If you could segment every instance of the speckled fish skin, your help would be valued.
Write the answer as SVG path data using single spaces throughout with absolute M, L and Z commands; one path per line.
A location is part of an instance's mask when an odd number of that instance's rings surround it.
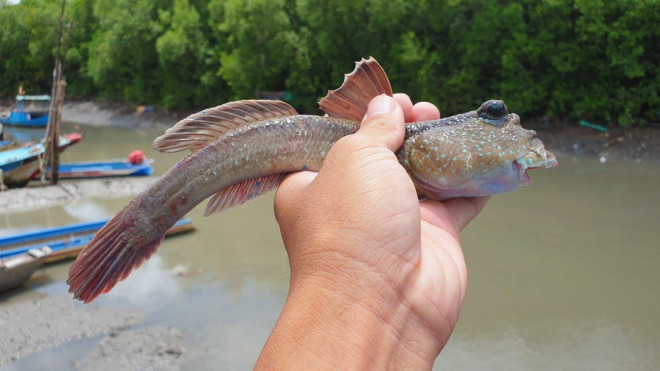
M 550 152 L 545 150 L 543 143 L 536 136 L 536 131 L 521 128 L 519 116 L 515 113 L 509 114 L 505 104 L 501 101 L 491 100 L 484 103 L 478 110 L 435 121 L 423 122 L 408 126 L 406 140 L 397 154 L 400 161 L 407 170 L 417 186 L 418 193 L 433 199 L 442 200 L 457 197 L 468 197 L 489 195 L 513 191 L 520 186 L 529 185 L 530 180 L 526 173 L 527 169 L 557 166 L 556 157 Z
M 296 115 L 248 124 L 226 134 L 207 146 L 185 157 L 158 180 L 151 188 L 134 199 L 126 209 L 134 211 L 123 213 L 135 219 L 129 224 L 135 229 L 124 238 L 148 240 L 157 245 L 167 229 L 194 207 L 213 194 L 233 184 L 268 175 L 289 173 L 304 170 L 319 171 L 330 148 L 342 137 L 355 133 L 360 123 L 351 120 L 309 115 Z M 454 197 L 487 195 L 511 191 L 530 182 L 524 170 L 541 166 L 552 167 L 557 164 L 551 153 L 544 150 L 542 142 L 535 138 L 536 132 L 522 128 L 517 114 L 507 114 L 504 122 L 498 126 L 480 118 L 476 111 L 437 120 L 407 124 L 405 142 L 397 152 L 398 160 L 408 172 L 415 183 L 419 194 L 433 199 L 442 200 Z M 254 192 L 248 199 L 257 197 L 260 193 Z
M 230 130 L 218 129 L 198 130 L 197 124 L 207 127 L 203 112 L 191 121 L 183 121 L 181 126 L 157 140 L 156 148 L 167 149 L 181 142 L 195 150 L 174 166 L 149 189 L 141 193 L 100 230 L 71 266 L 68 284 L 75 297 L 88 303 L 124 279 L 156 250 L 168 228 L 203 200 L 214 194 L 206 213 L 218 212 L 239 204 L 275 188 L 285 174 L 303 170 L 319 171 L 328 152 L 338 140 L 357 131 L 360 123 L 351 119 L 292 114 L 244 123 Z M 411 176 L 420 195 L 439 200 L 463 196 L 476 196 L 506 192 L 530 182 L 525 172 L 528 168 L 556 166 L 554 155 L 545 150 L 533 131 L 521 129 L 518 115 L 508 113 L 502 101 L 487 101 L 476 111 L 437 120 L 408 124 L 403 145 L 397 152 L 398 160 Z M 271 104 L 261 102 L 227 104 L 235 112 L 251 111 L 246 117 L 252 117 Z M 209 142 L 204 141 L 210 136 L 217 138 Z
M 227 186 L 267 175 L 288 173 L 305 170 L 319 171 L 330 148 L 341 138 L 357 131 L 360 123 L 350 120 L 310 115 L 296 115 L 248 124 L 226 134 L 207 146 L 181 160 L 147 191 L 131 202 L 136 218 L 144 219 L 144 223 L 131 223 L 141 231 L 128 237 L 143 238 L 158 238 L 181 217 L 202 201 Z M 517 114 L 507 114 L 502 122 L 496 125 L 479 117 L 477 110 L 443 119 L 407 124 L 405 142 L 397 152 L 398 159 L 415 183 L 419 194 L 433 199 L 442 200 L 455 197 L 488 195 L 512 191 L 530 183 L 524 171 L 529 168 L 556 166 L 556 161 L 551 153 L 546 151 L 534 131 L 523 129 Z M 256 192 L 250 198 L 260 195 Z
M 132 203 L 138 203 L 131 208 L 145 216 L 145 222 L 136 237 L 160 236 L 180 218 L 202 201 L 227 186 L 247 180 L 268 175 L 306 170 L 319 171 L 328 151 L 337 140 L 356 131 L 360 124 L 349 120 L 309 115 L 297 115 L 288 117 L 267 120 L 246 125 L 219 138 L 211 144 L 185 157 L 165 174 L 147 191 L 138 196 Z M 251 198 L 260 195 L 255 193 Z
M 438 200 L 466 196 L 480 196 L 512 191 L 530 183 L 524 171 L 529 168 L 557 166 L 554 156 L 546 150 L 534 131 L 522 129 L 518 115 L 506 113 L 497 120 L 483 119 L 476 110 L 467 113 L 437 120 L 407 124 L 404 145 L 396 152 L 400 162 L 414 180 L 419 194 Z M 304 170 L 319 171 L 328 152 L 334 143 L 343 137 L 357 131 L 359 123 L 350 120 L 308 115 L 297 115 L 288 117 L 267 120 L 243 126 L 221 137 L 211 144 L 185 158 L 165 175 L 152 189 L 146 197 L 155 197 L 170 206 L 164 209 L 162 203 L 151 203 L 149 215 L 158 215 L 167 220 L 157 224 L 169 225 L 206 198 L 229 185 L 272 174 L 282 174 Z M 485 112 L 493 105 L 504 104 L 500 101 L 488 101 L 481 106 Z
M 338 89 L 329 92 L 318 104 L 329 117 L 300 115 L 287 102 L 267 100 L 247 100 L 231 102 L 193 114 L 177 123 L 154 141 L 153 149 L 163 152 L 192 151 L 158 180 L 151 188 L 141 193 L 105 225 L 79 255 L 70 268 L 67 283 L 74 297 L 87 303 L 114 287 L 155 252 L 167 229 L 194 207 L 210 196 L 205 215 L 220 212 L 275 189 L 286 174 L 303 170 L 320 171 L 327 154 L 338 140 L 357 131 L 371 100 L 381 94 L 393 96 L 392 88 L 385 72 L 374 58 L 360 60 Z M 420 196 L 441 200 L 454 197 L 486 195 L 507 192 L 528 184 L 527 169 L 539 167 L 553 167 L 557 165 L 554 155 L 546 151 L 534 132 L 522 128 L 517 114 L 510 114 L 503 101 L 491 100 L 484 103 L 475 111 L 437 120 L 407 124 L 404 142 L 397 152 L 398 159 L 413 181 Z

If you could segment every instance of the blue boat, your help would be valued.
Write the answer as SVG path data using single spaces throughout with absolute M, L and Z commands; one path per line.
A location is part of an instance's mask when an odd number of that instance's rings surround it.
M 18 95 L 16 98 L 16 107 L 12 110 L 10 112 L 8 116 L 0 116 L 0 123 L 8 125 L 32 127 L 44 127 L 48 124 L 49 115 L 48 110 L 51 99 L 49 95 Z
M 96 232 L 106 224 L 111 219 L 103 219 L 98 221 L 80 223 L 61 226 L 22 233 L 8 236 L 0 237 L 0 258 L 14 255 L 6 252 L 19 245 L 30 245 L 45 241 L 49 241 L 66 238 L 75 235 L 88 234 Z
M 96 232 L 110 220 L 105 219 L 99 221 L 75 224 L 40 230 L 4 237 L 0 237 L 0 292 L 21 285 L 27 281 L 30 277 L 41 265 L 66 259 L 76 257 L 81 250 L 92 240 Z M 189 232 L 195 229 L 190 218 L 181 219 L 166 232 L 166 236 Z
M 94 236 L 98 230 L 104 226 L 110 219 L 104 219 L 97 221 L 80 223 L 38 230 L 4 237 L 0 237 L 0 259 L 6 258 L 27 253 L 31 250 L 47 246 L 52 250 L 52 254 L 56 255 L 66 249 L 69 253 L 74 248 L 82 249 Z M 194 229 L 191 218 L 183 218 L 176 222 L 165 234 L 168 235 L 190 231 Z
M 18 145 L 17 143 L 12 141 L 8 141 L 0 140 L 0 152 L 18 147 Z
M 148 176 L 153 174 L 152 160 L 145 159 L 140 163 L 134 164 L 126 160 L 119 159 L 117 160 L 95 161 L 84 162 L 64 163 L 59 165 L 59 179 L 78 179 L 89 178 L 112 177 L 141 176 Z
M 45 153 L 46 148 L 43 142 L 38 143 L 15 149 L 8 150 L 0 152 L 0 179 L 8 188 L 24 186 L 39 173 L 39 160 Z M 58 148 L 60 152 L 83 139 L 80 133 L 70 133 L 59 138 Z

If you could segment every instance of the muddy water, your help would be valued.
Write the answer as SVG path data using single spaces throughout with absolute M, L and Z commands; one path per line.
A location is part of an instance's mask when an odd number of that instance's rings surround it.
M 597 160 L 559 156 L 560 168 L 532 173 L 535 185 L 511 194 L 497 196 L 462 236 L 470 277 L 464 310 L 454 335 L 436 362 L 437 369 L 484 370 L 553 370 L 557 369 L 650 370 L 660 365 L 660 213 L 660 168 L 659 164 L 599 164 Z M 288 265 L 272 213 L 272 194 L 217 216 L 203 218 L 203 205 L 189 213 L 198 231 L 166 240 L 153 258 L 112 291 L 89 306 L 141 315 L 123 330 L 137 334 L 149 328 L 168 328 L 185 338 L 174 353 L 179 360 L 166 366 L 193 369 L 247 369 L 252 366 L 284 302 L 288 286 Z M 155 130 L 131 131 L 119 129 L 85 127 L 85 140 L 67 151 L 62 161 L 119 157 L 139 148 L 155 160 L 156 174 L 161 174 L 179 159 L 180 155 L 162 155 L 149 150 L 152 139 L 160 133 Z M 0 234 L 109 217 L 119 210 L 129 199 L 93 199 L 26 213 L 0 214 Z M 104 335 L 61 341 L 31 351 L 4 366 L 8 369 L 69 368 L 103 365 L 100 347 L 111 336 Z M 65 297 L 65 278 L 69 263 L 49 266 L 37 272 L 26 288 L 0 296 L 0 311 L 26 302 Z M 129 358 L 143 351 L 137 340 L 114 347 L 114 353 Z M 85 312 L 87 307 L 76 305 L 76 310 Z M 37 315 L 52 316 L 47 309 Z M 54 323 L 66 319 L 53 315 Z

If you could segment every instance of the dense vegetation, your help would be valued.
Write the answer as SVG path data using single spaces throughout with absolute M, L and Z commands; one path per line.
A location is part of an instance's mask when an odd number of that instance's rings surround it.
M 497 97 L 505 100 L 511 110 L 530 116 L 565 119 L 582 118 L 605 124 L 636 125 L 660 122 L 660 0 L 346 0 L 324 1 L 302 0 L 68 0 L 65 19 L 73 25 L 66 57 L 67 95 L 151 104 L 177 109 L 214 105 L 240 98 L 252 98 L 262 91 L 289 91 L 292 104 L 305 112 L 315 112 L 315 101 L 330 88 L 336 88 L 357 59 L 374 55 L 388 72 L 396 91 L 408 92 L 414 100 L 428 100 L 438 104 L 445 115 L 476 108 L 485 99 Z M 22 0 L 16 6 L 0 0 L 0 97 L 13 97 L 21 83 L 29 93 L 48 92 L 50 86 L 61 0 Z

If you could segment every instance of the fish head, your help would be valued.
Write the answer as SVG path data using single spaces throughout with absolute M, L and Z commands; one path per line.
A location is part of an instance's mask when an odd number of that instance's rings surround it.
M 531 181 L 526 170 L 543 167 L 548 168 L 557 166 L 557 160 L 551 152 L 547 151 L 535 131 L 524 129 L 520 123 L 520 117 L 514 113 L 509 113 L 506 104 L 500 100 L 490 100 L 483 103 L 478 110 L 447 118 L 446 124 L 436 126 L 429 124 L 428 128 L 410 136 L 398 154 L 416 184 L 419 193 L 434 199 L 445 199 L 455 197 L 465 197 L 488 195 L 513 191 L 519 187 L 529 185 Z

